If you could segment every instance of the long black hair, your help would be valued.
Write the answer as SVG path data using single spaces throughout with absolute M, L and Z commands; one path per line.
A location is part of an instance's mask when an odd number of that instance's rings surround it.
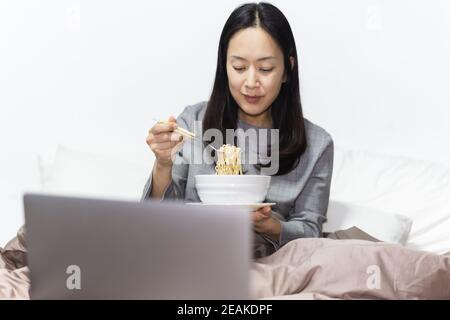
M 223 137 L 226 137 L 226 129 L 237 129 L 238 106 L 229 89 L 226 66 L 228 45 L 231 38 L 238 31 L 246 28 L 259 26 L 273 37 L 283 53 L 286 79 L 282 85 L 279 94 L 271 106 L 271 112 L 273 128 L 279 130 L 279 169 L 275 175 L 282 175 L 288 173 L 296 167 L 307 146 L 305 132 L 304 121 L 300 98 L 297 52 L 294 37 L 287 19 L 279 9 L 267 2 L 243 4 L 234 10 L 226 22 L 222 31 L 219 44 L 217 66 L 214 85 L 207 107 L 203 121 L 203 130 L 217 129 L 222 132 Z M 294 67 L 291 68 L 290 56 L 294 58 Z

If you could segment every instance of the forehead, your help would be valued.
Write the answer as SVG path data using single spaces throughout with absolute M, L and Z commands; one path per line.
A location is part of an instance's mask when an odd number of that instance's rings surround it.
M 239 31 L 233 35 L 229 42 L 227 53 L 227 57 L 232 60 L 234 56 L 241 57 L 247 60 L 255 61 L 263 57 L 267 57 L 271 56 L 277 59 L 282 59 L 282 52 L 281 50 L 273 38 L 265 31 L 259 27 L 251 27 Z

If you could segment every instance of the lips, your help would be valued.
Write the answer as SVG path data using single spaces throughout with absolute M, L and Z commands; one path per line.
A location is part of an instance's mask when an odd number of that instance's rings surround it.
M 261 98 L 261 96 L 254 96 L 244 95 L 245 98 L 248 103 L 252 103 L 253 104 L 258 102 Z

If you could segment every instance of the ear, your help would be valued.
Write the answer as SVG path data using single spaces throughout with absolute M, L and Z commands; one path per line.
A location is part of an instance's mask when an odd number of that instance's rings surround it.
M 295 65 L 295 58 L 292 56 L 290 56 L 291 70 L 292 71 Z M 283 79 L 283 83 L 285 83 L 287 80 L 287 76 L 285 72 Z

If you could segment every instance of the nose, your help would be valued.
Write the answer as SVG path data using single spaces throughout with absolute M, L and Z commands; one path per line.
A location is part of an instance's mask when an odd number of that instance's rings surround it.
M 248 76 L 245 82 L 245 86 L 250 89 L 254 88 L 258 86 L 259 86 L 259 81 L 258 81 L 256 72 L 255 72 L 254 68 L 249 68 Z

